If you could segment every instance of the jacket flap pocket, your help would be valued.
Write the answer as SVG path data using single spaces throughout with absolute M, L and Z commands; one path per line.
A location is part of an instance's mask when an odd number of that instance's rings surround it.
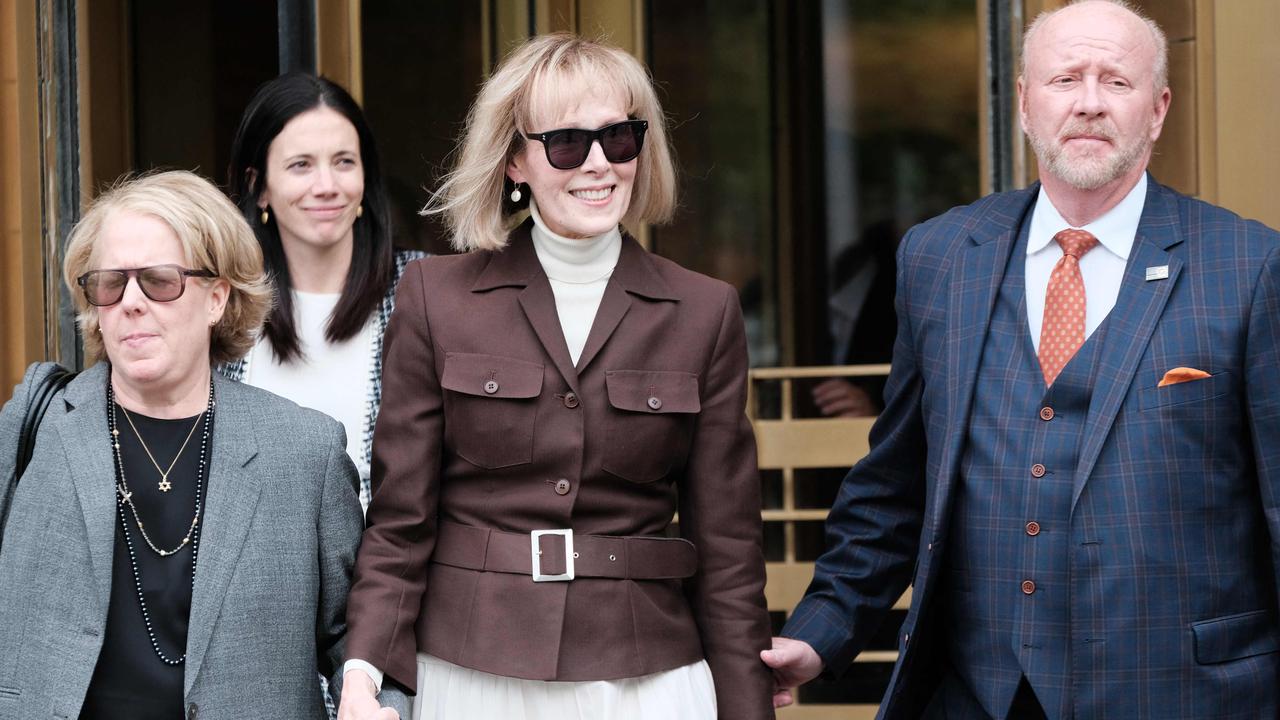
M 1233 375 L 1228 371 L 1221 371 L 1209 377 L 1177 383 L 1161 387 L 1149 387 L 1142 390 L 1139 395 L 1139 405 L 1141 410 L 1145 410 L 1215 398 L 1226 394 L 1231 391 Z
M 1266 609 L 1227 616 L 1192 623 L 1197 661 L 1202 664 L 1219 663 L 1275 652 L 1278 648 L 1275 619 Z
M 700 411 L 698 380 L 695 374 L 676 371 L 615 370 L 606 372 L 606 382 L 609 399 L 612 406 L 620 410 L 649 413 L 696 413 Z
M 447 353 L 441 384 L 444 389 L 475 396 L 497 398 L 532 398 L 540 395 L 544 374 L 544 365 L 524 360 L 484 354 L 464 353 Z

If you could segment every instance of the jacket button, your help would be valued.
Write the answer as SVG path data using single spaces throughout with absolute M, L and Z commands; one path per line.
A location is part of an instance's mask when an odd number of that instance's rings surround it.
M 483 387 L 485 393 L 489 394 L 493 394 L 497 392 L 499 388 L 499 385 L 497 381 L 491 379 L 486 382 Z
M 556 493 L 563 496 L 569 493 L 571 486 L 570 482 L 566 479 L 562 478 L 555 483 L 554 489 Z
M 1021 584 L 1021 588 L 1022 592 L 1026 595 L 1030 595 L 1034 593 L 1036 589 L 1036 586 L 1033 580 L 1024 580 Z
M 198 707 L 196 703 L 192 703 L 187 706 L 186 718 L 189 720 L 196 720 L 198 713 Z
M 1055 415 L 1053 408 L 1046 406 L 1041 409 L 1039 413 L 1040 418 L 1045 421 L 1049 421 L 1053 419 Z
M 1032 466 L 1031 471 L 1031 475 L 1036 478 L 1042 478 L 1046 473 L 1046 469 L 1044 465 L 1037 463 Z
M 578 396 L 572 392 L 568 392 L 563 398 L 563 403 L 565 407 L 572 409 L 578 407 L 580 403 Z
M 655 396 L 650 396 L 647 401 L 648 407 L 653 410 L 659 410 L 662 406 L 662 402 L 659 398 Z
M 1035 521 L 1028 521 L 1025 526 L 1025 531 L 1028 536 L 1037 536 L 1041 530 L 1039 523 Z

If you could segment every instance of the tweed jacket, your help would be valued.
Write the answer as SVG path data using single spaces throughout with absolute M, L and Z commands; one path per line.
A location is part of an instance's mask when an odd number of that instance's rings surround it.
M 761 543 L 760 495 L 754 440 L 745 410 L 747 355 L 740 306 L 733 288 L 646 252 L 626 236 L 578 364 L 573 365 L 558 320 L 552 289 L 534 251 L 527 222 L 503 251 L 429 258 L 408 267 L 388 332 L 384 403 L 375 433 L 373 464 L 374 495 L 350 604 L 348 656 L 367 660 L 403 686 L 415 687 L 415 652 L 420 651 L 484 672 L 530 679 L 580 681 L 640 676 L 707 659 L 713 674 L 721 717 L 738 720 L 771 717 L 771 678 L 757 656 L 769 643 Z M 533 582 L 530 575 L 459 568 L 433 558 L 441 522 L 519 533 L 569 527 L 578 535 L 661 537 L 679 508 L 679 535 L 696 545 L 697 573 L 684 581 L 580 577 L 570 582 Z
M 187 639 L 184 690 L 186 717 L 198 719 L 264 717 L 324 719 L 326 711 L 315 673 L 336 674 L 342 658 L 347 594 L 362 526 L 354 466 L 346 453 L 342 430 L 335 421 L 256 388 L 230 382 L 215 374 L 216 404 L 209 475 Z M 106 407 L 107 363 L 99 363 L 73 380 L 50 407 L 39 432 L 32 461 L 17 488 L 0 549 L 0 718 L 77 718 L 102 645 L 107 617 L 117 516 Z M 0 414 L 0 443 L 12 448 L 37 364 Z M 13 453 L 5 449 L 0 473 L 8 474 Z
M 360 430 L 362 434 L 362 457 L 366 464 L 371 461 L 373 432 L 381 402 L 383 354 L 383 342 L 388 323 L 395 306 L 396 290 L 406 266 L 411 262 L 425 256 L 424 252 L 413 250 L 399 250 L 394 253 L 394 277 L 373 318 L 375 324 L 370 351 L 372 356 L 364 422 Z M 232 381 L 241 382 L 247 377 L 250 367 L 249 355 L 218 367 L 218 372 Z M 362 478 L 360 491 L 362 502 L 367 503 L 370 493 L 367 478 Z
M 1051 669 L 1071 691 L 1072 714 L 1079 718 L 1275 718 L 1280 697 L 1277 606 L 1280 524 L 1280 316 L 1280 234 L 1151 182 L 1117 302 L 1109 314 L 1076 465 L 1070 472 L 1071 496 L 1067 527 L 1047 528 L 1035 540 L 1068 545 L 1070 627 L 1034 628 L 1035 632 L 1065 634 L 1070 646 L 1070 666 Z M 949 517 L 965 445 L 976 377 L 995 301 L 1020 228 L 1039 191 L 1036 187 L 988 197 L 913 228 L 900 245 L 897 302 L 899 329 L 884 411 L 872 431 L 872 451 L 847 475 L 827 523 L 829 550 L 818 561 L 813 584 L 782 632 L 812 644 L 831 673 L 843 673 L 908 582 L 914 582 L 912 603 L 898 639 L 901 654 L 880 712 L 884 718 L 917 717 L 938 683 L 940 570 L 946 561 Z M 1159 388 L 1163 374 L 1179 366 L 1201 369 L 1211 377 Z

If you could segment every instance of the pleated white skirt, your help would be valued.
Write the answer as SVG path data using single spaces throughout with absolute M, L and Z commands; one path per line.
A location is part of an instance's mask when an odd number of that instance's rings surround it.
M 426 654 L 417 654 L 418 691 L 413 708 L 413 720 L 638 720 L 715 720 L 717 712 L 712 674 L 705 660 L 647 676 L 605 681 L 561 682 L 529 680 L 490 674 L 459 666 Z

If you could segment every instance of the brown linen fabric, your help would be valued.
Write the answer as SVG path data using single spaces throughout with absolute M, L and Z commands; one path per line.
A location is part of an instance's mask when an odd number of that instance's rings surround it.
M 387 335 L 383 403 L 373 442 L 373 497 L 349 606 L 348 656 L 368 660 L 404 687 L 415 687 L 417 650 L 484 672 L 530 679 L 576 681 L 642 676 L 707 658 L 715 681 L 721 718 L 771 718 L 771 677 L 758 656 L 770 643 L 761 546 L 760 494 L 754 439 L 745 411 L 747 357 L 741 308 L 733 288 L 648 253 L 627 236 L 577 367 L 573 367 L 558 321 L 552 289 L 535 255 L 526 222 L 503 251 L 427 258 L 407 268 Z M 568 527 L 583 535 L 662 537 L 678 508 L 681 536 L 696 545 L 698 570 L 689 580 L 646 580 L 582 577 L 570 582 L 534 583 L 529 575 L 464 569 L 431 561 L 440 521 L 511 532 Z

